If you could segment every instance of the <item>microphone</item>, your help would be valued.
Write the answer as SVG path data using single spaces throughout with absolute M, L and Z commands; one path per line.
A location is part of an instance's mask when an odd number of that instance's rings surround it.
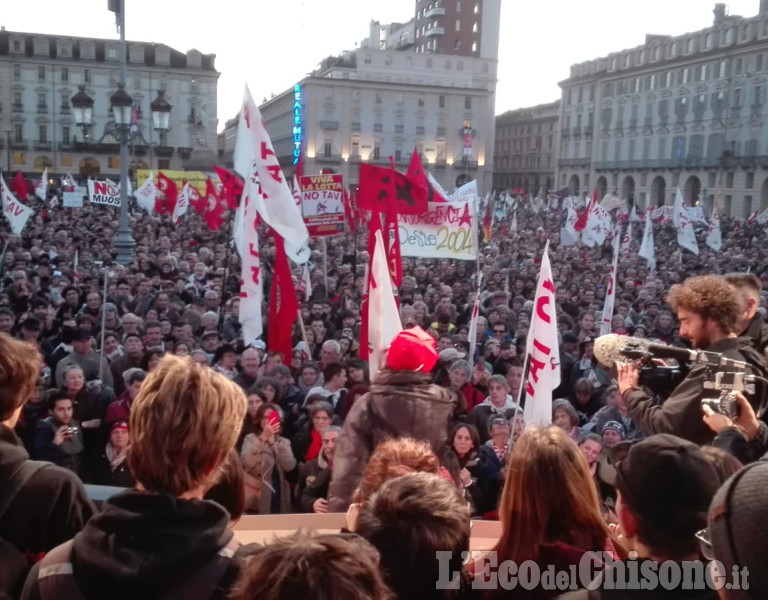
M 719 353 L 706 351 L 700 351 L 658 344 L 649 344 L 647 348 L 648 352 L 659 358 L 671 358 L 676 360 L 680 363 L 685 362 L 693 362 L 699 364 L 706 364 L 724 368 L 735 369 L 742 371 L 746 370 L 747 366 L 746 362 L 726 357 Z
M 607 367 L 612 367 L 617 362 L 625 362 L 627 357 L 625 353 L 627 350 L 645 352 L 649 344 L 648 340 L 623 335 L 613 334 L 606 334 L 595 339 L 593 352 L 599 363 Z
M 696 361 L 697 352 L 686 348 L 669 346 L 668 345 L 649 343 L 647 349 L 655 358 L 668 358 L 677 360 L 680 363 L 684 363 Z

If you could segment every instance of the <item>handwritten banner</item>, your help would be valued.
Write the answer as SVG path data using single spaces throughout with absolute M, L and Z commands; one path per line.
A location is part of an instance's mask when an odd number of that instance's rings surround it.
M 88 187 L 89 197 L 91 203 L 117 207 L 121 206 L 121 201 L 120 186 L 110 181 L 98 181 L 88 180 Z
M 76 187 L 74 191 L 67 191 L 63 192 L 62 203 L 62 207 L 73 208 L 83 208 L 83 198 L 87 195 L 88 191 L 86 187 Z
M 303 218 L 311 237 L 319 237 L 344 233 L 345 218 L 343 194 L 344 190 L 342 174 L 330 174 L 328 175 L 304 176 L 300 178 Z
M 153 171 L 156 178 L 158 173 L 161 173 L 176 184 L 178 190 L 182 189 L 185 181 L 193 187 L 203 196 L 206 194 L 206 180 L 209 176 L 202 172 L 198 171 L 179 171 L 162 169 Z M 149 176 L 150 170 L 138 169 L 136 172 L 137 188 L 141 186 Z M 210 177 L 214 185 L 220 181 L 214 173 Z
M 474 260 L 477 253 L 477 219 L 475 202 L 456 202 L 440 203 L 430 202 L 426 213 L 419 215 L 399 215 L 399 232 L 402 256 Z

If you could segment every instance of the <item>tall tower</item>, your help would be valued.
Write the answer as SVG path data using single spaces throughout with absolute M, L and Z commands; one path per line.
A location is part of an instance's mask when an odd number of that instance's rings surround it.
M 415 52 L 448 54 L 464 56 L 498 59 L 499 27 L 501 0 L 416 0 L 415 19 Z

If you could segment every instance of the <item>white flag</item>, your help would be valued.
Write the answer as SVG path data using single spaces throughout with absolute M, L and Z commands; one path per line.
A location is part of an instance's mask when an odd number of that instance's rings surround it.
M 309 299 L 312 294 L 312 290 L 311 279 L 309 269 L 309 265 L 305 264 L 303 268 L 302 281 L 305 288 L 305 299 Z
M 688 207 L 686 210 L 688 218 L 691 223 L 699 223 L 707 225 L 707 221 L 705 216 L 701 204 L 693 207 Z
M 246 251 L 245 222 L 245 214 L 244 201 L 247 196 L 246 192 L 249 190 L 244 190 L 243 198 L 239 203 L 234 218 L 232 235 L 235 247 L 241 257 L 244 257 Z
M 152 215 L 154 211 L 157 193 L 157 189 L 152 170 L 143 184 L 136 190 L 136 199 L 139 206 L 149 214 Z
M 371 263 L 371 273 L 368 306 L 368 316 L 369 330 L 368 335 L 370 350 L 369 360 L 371 375 L 377 372 L 382 367 L 384 354 L 391 341 L 402 329 L 400 318 L 394 295 L 386 250 L 381 231 L 377 230 L 373 257 Z
M 673 208 L 673 222 L 677 229 L 677 240 L 680 247 L 688 250 L 694 254 L 698 254 L 698 247 L 692 223 L 690 222 L 681 191 L 678 186 L 676 193 L 675 204 Z
M 630 222 L 638 222 L 641 220 L 640 219 L 637 212 L 637 205 L 633 203 L 632 209 L 630 213 Z M 645 210 L 647 211 L 650 209 L 648 208 Z
M 48 183 L 48 178 L 47 167 L 45 167 L 41 178 L 35 185 L 35 193 L 39 199 L 44 201 L 46 199 Z
M 526 352 L 528 367 L 527 381 L 524 388 L 526 400 L 524 410 L 524 419 L 526 424 L 549 425 L 552 421 L 552 393 L 560 384 L 561 378 L 557 320 L 555 308 L 556 304 L 556 293 L 548 254 L 549 242 L 547 242 L 541 261 L 541 266 L 534 303 L 532 320 L 527 339 Z
M 621 241 L 621 236 L 620 231 L 616 231 L 613 240 L 613 257 L 611 269 L 609 276 L 602 316 L 602 320 L 600 330 L 600 335 L 605 335 L 611 333 L 611 324 L 615 302 L 616 284 L 616 277 Z
M 643 238 L 638 254 L 638 256 L 646 259 L 651 270 L 655 269 L 655 257 L 653 231 L 652 212 L 651 210 L 647 210 L 645 214 L 646 217 Z
M 467 360 L 471 368 L 474 363 L 474 357 L 477 346 L 477 332 L 479 313 L 482 298 L 481 295 L 482 271 L 479 271 L 478 278 L 477 294 L 474 302 L 470 325 L 468 336 L 469 352 Z
M 628 224 L 627 228 L 622 238 L 621 256 L 623 260 L 628 260 L 630 254 L 632 234 L 632 221 L 630 220 Z
M 428 183 L 431 185 L 435 192 L 443 198 L 448 199 L 449 195 L 434 177 L 431 173 L 427 174 Z
M 510 232 L 517 232 L 518 230 L 518 225 L 516 211 L 514 211 L 511 223 L 510 228 L 509 227 Z
M 59 199 L 57 195 L 55 195 L 51 198 L 50 203 L 50 208 L 52 208 L 56 207 L 59 203 Z
M 241 255 L 242 261 L 239 320 L 243 330 L 243 339 L 246 344 L 250 344 L 261 336 L 263 332 L 262 312 L 263 290 L 258 242 L 257 217 L 256 203 L 251 201 L 245 194 L 240 206 L 244 205 L 243 228 L 244 232 L 243 239 L 247 241 L 247 246 Z
M 722 243 L 719 214 L 714 206 L 710 222 L 708 228 L 705 244 L 717 252 L 722 248 Z
M 758 224 L 763 225 L 767 223 L 768 223 L 768 208 L 766 208 L 763 212 L 758 215 L 757 219 L 756 219 Z
M 11 229 L 14 234 L 20 234 L 27 222 L 34 212 L 33 209 L 21 203 L 10 191 L 4 179 L 0 174 L 0 195 L 2 195 L 2 203 L 3 215 L 9 223 Z
M 294 173 L 293 183 L 293 187 L 292 192 L 294 201 L 297 207 L 298 207 L 299 213 L 302 213 L 302 197 L 300 184 L 299 183 L 298 178 Z
M 265 223 L 271 227 L 284 239 L 286 252 L 289 258 L 298 264 L 305 264 L 311 255 L 308 244 L 309 235 L 300 210 L 297 206 L 277 159 L 269 136 L 264 126 L 261 114 L 246 85 L 242 108 L 240 112 L 234 155 L 235 169 L 244 177 L 245 183 L 244 195 L 247 194 Z
M 186 214 L 189 207 L 191 188 L 190 184 L 187 182 L 183 187 L 180 194 L 178 195 L 172 216 L 172 222 L 176 224 L 180 222 L 182 216 Z
M 582 234 L 582 241 L 588 246 L 602 246 L 611 230 L 611 216 L 603 207 L 595 203 L 591 203 L 589 209 L 588 217 L 586 226 Z

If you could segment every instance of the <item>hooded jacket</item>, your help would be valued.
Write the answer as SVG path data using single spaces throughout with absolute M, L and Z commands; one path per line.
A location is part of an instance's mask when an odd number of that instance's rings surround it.
M 203 500 L 180 500 L 168 494 L 145 493 L 131 491 L 119 494 L 106 501 L 101 512 L 92 518 L 74 539 L 71 552 L 72 574 L 79 589 L 87 599 L 134 600 L 138 598 L 156 598 L 165 592 L 181 585 L 213 558 L 231 541 L 233 534 L 228 528 L 230 518 L 227 512 L 215 502 Z M 36 600 L 40 598 L 39 567 L 34 567 L 29 575 L 21 597 L 25 600 Z M 224 597 L 237 575 L 237 563 L 233 561 L 230 569 L 226 572 L 219 585 L 220 596 Z M 195 596 L 186 596 L 191 600 L 195 600 Z
M 410 437 L 429 442 L 437 456 L 441 456 L 444 450 L 452 417 L 456 408 L 456 401 L 448 391 L 431 383 L 432 374 L 412 371 L 397 371 L 385 369 L 379 372 L 372 383 L 370 391 L 355 402 L 346 418 L 334 456 L 333 474 L 329 492 L 329 512 L 344 512 L 348 507 L 351 497 L 361 480 L 363 471 L 371 455 L 378 444 L 388 438 Z

